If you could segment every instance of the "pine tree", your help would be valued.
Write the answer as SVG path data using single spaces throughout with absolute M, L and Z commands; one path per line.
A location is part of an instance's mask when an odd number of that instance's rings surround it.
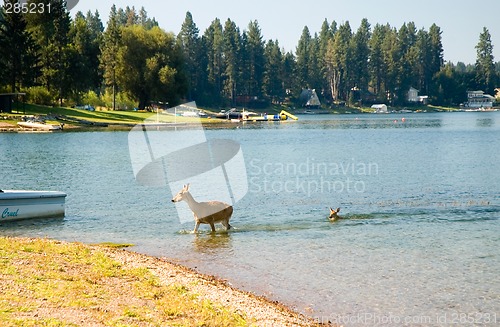
M 302 88 L 307 88 L 312 87 L 308 84 L 309 76 L 309 63 L 310 57 L 309 57 L 312 39 L 309 29 L 306 25 L 303 30 L 296 49 L 296 76 L 298 84 Z
M 80 77 L 75 79 L 74 86 L 76 92 L 85 92 L 89 90 L 98 91 L 102 81 L 102 75 L 99 69 L 100 46 L 102 41 L 103 26 L 97 11 L 94 16 L 90 11 L 85 16 L 80 12 L 77 13 L 70 30 L 71 45 L 75 52 L 75 58 L 74 66 L 75 74 Z
M 328 70 L 329 83 L 331 88 L 332 100 L 337 101 L 341 99 L 347 100 L 349 95 L 349 90 L 353 87 L 352 78 L 350 74 L 352 66 L 352 50 L 350 46 L 352 37 L 352 31 L 348 21 L 341 25 L 335 34 L 334 38 L 329 43 L 326 58 Z
M 400 71 L 399 63 L 401 57 L 398 44 L 398 33 L 393 27 L 392 29 L 388 24 L 385 36 L 382 44 L 384 65 L 383 71 L 384 69 L 383 84 L 384 96 L 383 100 L 393 102 L 395 97 L 395 93 L 398 88 L 398 80 Z
M 283 66 L 282 73 L 283 88 L 286 95 L 292 97 L 299 95 L 294 93 L 294 91 L 300 91 L 300 86 L 297 81 L 296 74 L 296 58 L 292 52 L 287 52 L 283 57 L 282 68 Z
M 220 104 L 223 87 L 223 74 L 224 70 L 223 61 L 223 29 L 220 21 L 217 17 L 207 29 L 203 35 L 203 39 L 207 60 L 207 75 L 208 85 L 207 92 L 210 96 L 212 105 L 216 105 Z
M 177 38 L 183 50 L 184 64 L 184 68 L 187 76 L 188 88 L 188 100 L 196 100 L 198 96 L 200 79 L 200 71 L 201 69 L 199 63 L 200 45 L 199 30 L 193 20 L 191 13 L 187 12 L 179 34 Z
M 477 57 L 475 65 L 475 69 L 476 81 L 479 87 L 489 94 L 493 93 L 497 79 L 494 62 L 493 50 L 493 46 L 491 40 L 491 36 L 488 29 L 484 27 L 482 32 L 479 37 L 479 41 L 476 47 L 477 53 Z
M 310 88 L 315 89 L 321 90 L 323 77 L 322 71 L 321 69 L 322 61 L 319 55 L 320 53 L 320 47 L 319 38 L 316 32 L 314 36 L 311 40 L 308 50 L 308 54 L 309 60 L 307 63 L 307 69 L 308 73 L 307 84 Z
M 352 63 L 351 67 L 352 71 L 352 77 L 353 87 L 354 87 L 362 92 L 366 92 L 368 88 L 369 78 L 369 72 L 368 65 L 370 53 L 369 44 L 371 36 L 370 24 L 369 24 L 367 19 L 363 19 L 360 26 L 351 41 L 352 55 Z
M 125 15 L 126 21 L 125 25 L 127 26 L 131 26 L 139 24 L 139 17 L 134 6 L 131 7 L 131 9 L 128 5 L 125 10 Z
M 242 43 L 240 32 L 238 28 L 234 22 L 229 19 L 225 23 L 223 35 L 224 63 L 225 70 L 224 75 L 225 79 L 224 84 L 224 92 L 227 98 L 230 100 L 231 106 L 236 106 L 236 98 L 238 91 L 238 87 L 241 81 L 240 75 L 241 41 Z
M 397 84 L 394 89 L 396 94 L 396 98 L 399 103 L 402 104 L 406 101 L 408 91 L 414 82 L 415 67 L 418 63 L 418 49 L 414 48 L 416 41 L 416 30 L 414 22 L 407 23 L 409 24 L 404 23 L 397 33 L 397 58 L 396 62 L 397 70 Z
M 269 40 L 266 45 L 265 49 L 266 65 L 264 82 L 264 86 L 265 92 L 267 96 L 271 97 L 272 102 L 276 102 L 280 100 L 284 95 L 283 84 L 283 61 L 284 59 L 278 41 Z
M 334 20 L 330 25 L 326 18 L 321 26 L 321 30 L 318 37 L 318 43 L 319 49 L 317 54 L 318 58 L 318 62 L 320 73 L 320 87 L 322 95 L 330 99 L 331 97 L 330 90 L 328 80 L 328 71 L 326 61 L 326 56 L 328 49 L 328 43 L 333 39 L 334 35 L 334 31 L 336 31 L 336 23 Z
M 248 58 L 248 65 L 247 69 L 249 70 L 248 91 L 248 95 L 261 98 L 263 91 L 263 85 L 265 64 L 264 49 L 264 44 L 258 22 L 255 20 L 250 22 L 248 26 L 246 50 Z
M 430 52 L 427 65 L 429 70 L 426 74 L 426 83 L 430 84 L 435 75 L 443 68 L 444 64 L 444 60 L 442 40 L 442 32 L 440 28 L 436 24 L 432 24 L 429 30 L 428 34 L 430 39 L 429 50 Z
M 385 80 L 385 72 L 386 74 L 384 59 L 384 50 L 383 45 L 385 37 L 387 32 L 391 28 L 387 25 L 382 25 L 378 24 L 374 27 L 372 35 L 369 42 L 370 53 L 369 64 L 368 66 L 370 79 L 370 85 L 377 97 L 382 98 L 384 97 L 383 81 Z
M 156 26 L 158 26 L 158 22 L 153 18 L 154 19 L 149 18 L 147 12 L 144 7 L 141 7 L 141 9 L 137 17 L 137 23 L 142 26 L 146 29 L 149 30 Z
M 113 102 L 112 106 L 113 110 L 116 110 L 116 96 L 118 92 L 117 83 L 117 75 L 118 53 L 121 43 L 121 38 L 120 17 L 114 4 L 111 9 L 106 30 L 103 34 L 103 39 L 101 46 L 100 67 L 104 72 L 103 74 L 105 85 L 112 88 Z
M 37 72 L 36 66 L 37 60 L 37 56 L 35 44 L 32 35 L 27 29 L 27 24 L 22 13 L 9 12 L 0 17 L 0 76 L 7 81 L 11 92 L 17 92 L 24 86 L 31 86 L 34 82 Z M 6 0 L 6 3 L 16 4 L 17 0 Z
M 40 82 L 50 91 L 57 94 L 61 105 L 64 98 L 68 96 L 71 90 L 73 83 L 73 79 L 78 77 L 72 75 L 72 67 L 69 65 L 74 62 L 72 58 L 74 52 L 69 45 L 70 18 L 69 13 L 66 9 L 64 0 L 49 0 L 51 10 L 33 15 L 26 15 L 27 25 L 27 29 L 33 33 L 33 37 L 38 44 L 40 51 L 40 59 L 41 75 Z M 37 0 L 32 0 L 37 3 L 47 3 L 47 1 Z

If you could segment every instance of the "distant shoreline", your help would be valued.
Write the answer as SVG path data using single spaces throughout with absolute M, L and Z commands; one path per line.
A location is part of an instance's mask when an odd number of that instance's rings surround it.
M 10 114 L 4 113 L 0 116 L 4 120 L 0 122 L 0 132 L 19 132 L 32 131 L 20 128 L 17 124 L 24 117 L 31 117 L 36 116 L 46 120 L 48 124 L 62 125 L 64 131 L 130 131 L 134 126 L 141 125 L 168 129 L 179 127 L 199 126 L 220 128 L 235 127 L 235 123 L 228 120 L 216 118 L 182 117 L 160 114 L 158 123 L 150 118 L 157 116 L 154 112 L 112 111 L 107 110 L 90 112 L 82 109 L 51 107 L 32 105 L 27 105 L 27 110 Z M 345 107 L 341 108 L 310 110 L 292 110 L 293 114 L 301 116 L 321 115 L 326 114 L 368 115 L 377 113 L 365 109 Z M 396 107 L 391 107 L 387 113 L 378 113 L 379 117 L 385 114 L 404 114 L 423 113 L 456 112 L 471 111 L 457 108 L 429 107 L 416 107 L 411 109 Z M 270 110 L 251 110 L 259 113 L 273 113 L 280 109 L 274 108 L 267 108 Z M 489 110 L 477 110 L 474 112 L 487 112 L 500 110 L 496 107 Z M 210 110 L 204 110 L 214 116 L 215 114 Z

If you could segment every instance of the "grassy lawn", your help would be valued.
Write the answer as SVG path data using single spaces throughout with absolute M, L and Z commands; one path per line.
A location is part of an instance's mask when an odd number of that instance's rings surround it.
M 87 246 L 82 244 L 61 242 L 42 239 L 24 239 L 0 237 L 0 326 L 70 326 L 93 325 L 122 326 L 247 326 L 246 318 L 239 314 L 230 312 L 220 304 L 201 299 L 189 289 L 189 285 L 164 285 L 147 268 L 126 268 L 106 255 L 101 246 Z
M 219 122 L 221 121 L 205 118 L 197 118 L 176 116 L 164 114 L 155 115 L 157 113 L 138 111 L 98 111 L 90 111 L 82 109 L 69 108 L 65 107 L 52 107 L 28 104 L 25 104 L 23 109 L 22 105 L 17 111 L 14 109 L 12 114 L 3 114 L 3 122 L 15 125 L 19 121 L 26 115 L 37 115 L 53 117 L 67 117 L 70 119 L 83 120 L 93 122 L 114 124 L 124 123 L 131 124 L 140 123 L 147 119 L 148 121 L 155 122 L 158 118 L 158 122 L 173 123 L 204 123 Z

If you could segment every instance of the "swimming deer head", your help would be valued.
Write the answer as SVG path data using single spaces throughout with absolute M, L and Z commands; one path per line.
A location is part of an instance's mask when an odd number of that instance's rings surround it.
M 340 210 L 340 208 L 338 208 L 335 210 L 331 208 L 330 207 L 330 212 L 329 219 L 331 220 L 335 220 L 339 218 L 338 214 Z

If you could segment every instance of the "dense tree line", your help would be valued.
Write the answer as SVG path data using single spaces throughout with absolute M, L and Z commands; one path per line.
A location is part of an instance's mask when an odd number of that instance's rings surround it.
M 236 106 L 261 107 L 289 100 L 300 106 L 300 94 L 303 89 L 315 89 L 324 104 L 348 103 L 365 105 L 375 102 L 383 102 L 398 105 L 405 104 L 407 91 L 412 87 L 429 96 L 432 104 L 455 105 L 465 101 L 466 90 L 482 90 L 490 94 L 499 86 L 500 64 L 494 62 L 490 32 L 485 27 L 476 46 L 477 60 L 475 65 L 444 63 L 440 28 L 434 24 L 427 29 L 418 29 L 412 21 L 398 28 L 377 23 L 373 28 L 365 18 L 354 31 L 348 21 L 341 24 L 324 20 L 318 33 L 313 34 L 305 25 L 294 52 L 285 52 L 277 40 L 264 40 L 258 21 L 251 21 L 243 31 L 230 19 L 224 22 L 216 18 L 202 34 L 197 27 L 192 16 L 188 11 L 178 36 L 160 29 L 156 20 L 150 18 L 144 9 L 111 7 L 106 29 L 98 12 L 77 13 L 72 20 L 62 0 L 30 0 L 29 3 L 50 3 L 50 12 L 26 13 L 5 10 L 7 3 L 16 4 L 19 0 L 4 0 L 4 7 L 0 13 L 0 89 L 9 92 L 27 91 L 32 102 L 51 104 L 58 102 L 67 105 L 83 103 L 100 104 L 115 108 L 135 106 L 143 109 L 153 101 L 167 102 L 172 105 L 184 100 L 196 100 L 200 105 L 214 107 Z

